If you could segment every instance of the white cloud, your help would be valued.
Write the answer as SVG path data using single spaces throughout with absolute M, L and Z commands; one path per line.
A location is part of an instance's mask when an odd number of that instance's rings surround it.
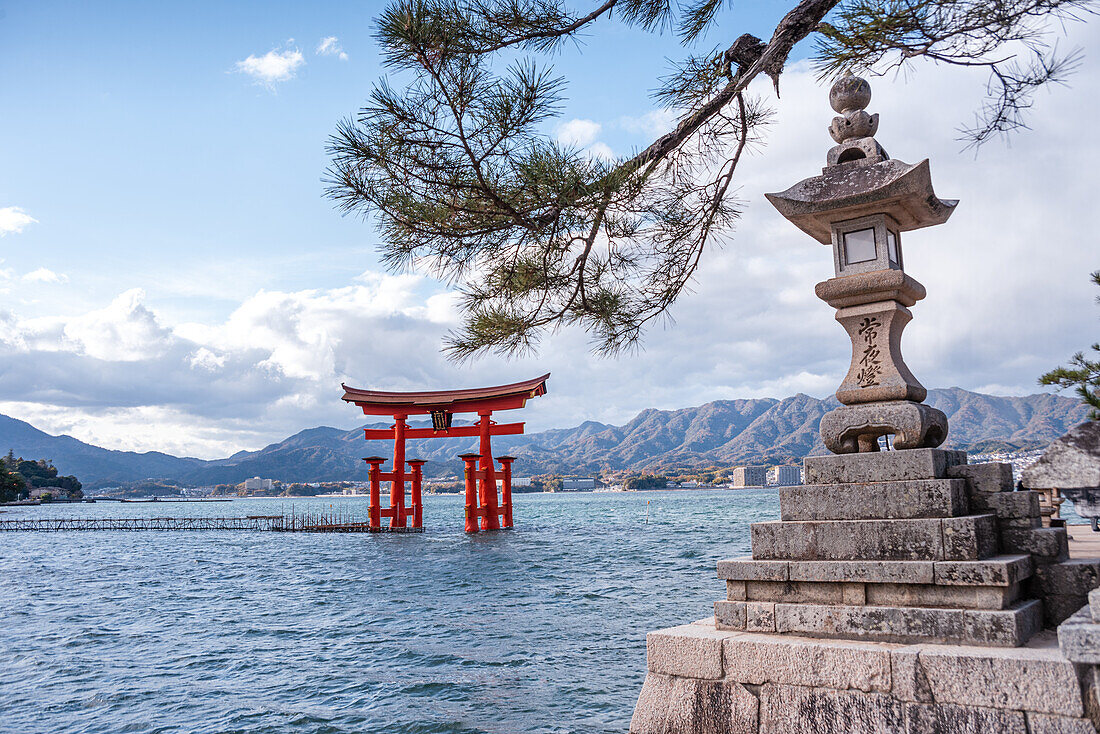
M 602 130 L 602 125 L 591 120 L 583 119 L 573 119 L 566 122 L 560 123 L 555 129 L 555 137 L 564 146 L 583 149 L 583 153 L 589 157 L 611 161 L 616 158 L 612 150 L 606 143 L 596 140 Z
M 589 156 L 607 161 L 614 161 L 616 157 L 611 148 L 603 142 L 595 142 L 587 148 L 586 152 Z
M 11 233 L 21 233 L 25 227 L 38 221 L 27 214 L 21 207 L 10 206 L 8 207 L 0 208 L 0 237 L 4 236 Z
M 144 304 L 145 292 L 140 289 L 132 289 L 119 295 L 106 307 L 66 321 L 62 330 L 64 338 L 77 352 L 100 360 L 129 362 L 147 360 L 161 355 L 168 345 L 171 332 L 160 325 L 155 314 Z
M 590 145 L 594 142 L 601 131 L 602 127 L 599 123 L 585 119 L 573 119 L 556 126 L 555 135 L 559 142 L 566 146 L 584 148 Z
M 33 271 L 27 273 L 22 276 L 22 279 L 29 282 L 46 283 L 63 283 L 69 281 L 66 275 L 56 273 L 44 267 L 41 267 Z
M 227 359 L 227 355 L 219 355 L 210 350 L 205 347 L 201 347 L 190 356 L 190 364 L 192 368 L 199 368 L 211 372 L 215 372 L 225 366 Z
M 677 122 L 677 113 L 667 109 L 661 109 L 652 111 L 639 116 L 623 116 L 618 119 L 617 126 L 629 133 L 644 137 L 649 142 L 673 130 Z
M 272 50 L 261 56 L 250 55 L 246 59 L 236 62 L 235 67 L 236 71 L 250 76 L 258 83 L 272 90 L 277 82 L 283 82 L 293 78 L 296 74 L 299 68 L 305 64 L 304 56 L 298 48 L 290 46 L 292 39 L 283 50 Z
M 340 60 L 347 61 L 349 57 L 347 53 L 343 50 L 336 36 L 329 36 L 321 39 L 315 50 L 315 54 L 323 56 L 337 56 Z

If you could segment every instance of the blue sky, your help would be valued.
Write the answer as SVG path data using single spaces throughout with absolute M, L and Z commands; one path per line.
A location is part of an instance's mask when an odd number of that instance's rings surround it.
M 619 423 L 646 407 L 677 408 L 721 398 L 830 394 L 845 373 L 848 346 L 828 307 L 812 297 L 813 283 L 831 275 L 828 253 L 778 217 L 761 196 L 818 172 L 829 144 L 827 94 L 804 63 L 790 65 L 777 103 L 766 80 L 752 90 L 777 106 L 770 143 L 745 164 L 740 180 L 747 215 L 728 245 L 707 255 L 699 282 L 674 310 L 675 322 L 652 331 L 642 352 L 610 360 L 592 358 L 583 335 L 567 332 L 553 338 L 539 357 L 508 362 L 492 357 L 456 367 L 438 355 L 440 340 L 455 321 L 453 302 L 442 285 L 418 276 L 385 274 L 378 266 L 370 224 L 338 214 L 322 194 L 326 139 L 339 119 L 356 112 L 383 71 L 372 34 L 377 3 L 120 3 L 0 2 L 0 361 L 0 412 L 106 446 L 216 456 L 259 446 L 313 424 L 352 426 L 359 420 L 339 399 L 339 383 L 395 389 L 478 385 L 554 371 L 551 392 L 526 413 L 532 429 L 573 425 L 584 418 Z M 907 75 L 873 80 L 884 146 L 903 161 L 930 157 L 940 195 L 964 200 L 951 224 L 907 239 L 908 271 L 929 287 L 904 342 L 908 362 L 925 384 L 1020 394 L 1037 391 L 1035 376 L 1096 339 L 1096 319 L 1086 275 L 1100 265 L 1088 218 L 1098 145 L 1090 134 L 1100 87 L 1091 57 L 1071 87 L 1041 94 L 1028 132 L 974 154 L 962 151 L 954 130 L 976 109 L 984 77 L 971 72 L 922 66 Z M 568 81 L 568 101 L 547 132 L 600 155 L 623 155 L 650 142 L 673 122 L 647 95 L 681 50 L 675 40 L 602 23 L 576 48 L 548 60 Z M 727 44 L 743 31 L 767 37 L 783 9 L 782 3 L 746 2 L 722 16 L 722 27 L 702 45 Z M 1070 41 L 1095 48 L 1093 27 L 1077 26 Z

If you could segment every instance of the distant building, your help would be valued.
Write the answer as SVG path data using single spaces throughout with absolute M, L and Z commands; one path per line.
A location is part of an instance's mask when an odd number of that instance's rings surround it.
M 244 483 L 244 487 L 246 491 L 265 491 L 273 489 L 273 480 L 269 479 L 261 479 L 259 476 L 248 479 L 246 479 Z
M 596 489 L 596 479 L 592 477 L 584 478 L 563 478 L 562 491 L 590 491 Z
M 528 487 L 532 486 L 532 479 L 529 477 L 513 477 L 511 480 L 511 487 Z
M 694 480 L 688 480 L 680 483 L 680 488 L 698 488 L 700 485 L 698 481 Z
M 772 466 L 767 473 L 767 483 L 771 486 L 794 486 L 802 484 L 802 472 L 800 467 L 795 465 Z
M 767 481 L 767 467 L 763 466 L 743 466 L 734 468 L 731 473 L 731 486 L 735 488 L 766 486 Z

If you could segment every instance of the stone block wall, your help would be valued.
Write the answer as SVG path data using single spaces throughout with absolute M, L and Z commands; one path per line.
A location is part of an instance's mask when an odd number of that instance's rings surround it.
M 1095 699 L 1091 681 L 1081 673 L 1083 668 L 1061 656 L 1051 632 L 1040 634 L 1026 647 L 1006 649 L 922 644 L 915 645 L 794 638 L 789 636 L 717 630 L 710 619 L 653 633 L 647 637 L 647 676 L 630 726 L 632 734 L 927 734 L 940 732 L 986 734 L 1096 734 L 1097 729 L 1086 713 L 1086 701 Z

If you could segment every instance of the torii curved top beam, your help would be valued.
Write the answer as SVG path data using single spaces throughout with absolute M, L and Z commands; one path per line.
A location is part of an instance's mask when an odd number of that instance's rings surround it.
M 358 389 L 342 384 L 345 393 L 342 399 L 360 407 L 366 415 L 427 414 L 438 411 L 453 412 L 476 412 L 524 408 L 527 399 L 546 394 L 546 383 L 551 374 L 547 373 L 541 377 L 501 386 L 453 390 L 414 392 L 396 392 Z

